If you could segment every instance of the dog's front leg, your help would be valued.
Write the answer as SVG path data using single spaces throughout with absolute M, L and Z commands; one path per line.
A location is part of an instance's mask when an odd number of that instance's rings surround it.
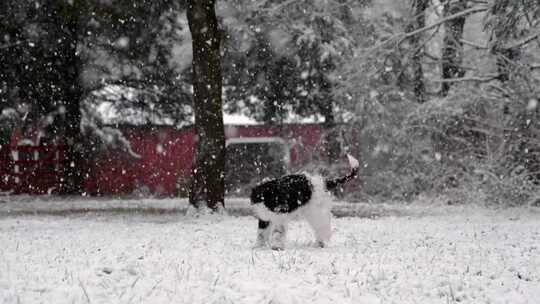
M 273 228 L 272 235 L 271 244 L 271 248 L 274 250 L 282 250 L 285 248 L 285 244 L 287 236 L 287 226 L 288 226 L 286 222 L 282 223 L 276 223 Z
M 270 234 L 272 230 L 272 226 L 270 221 L 264 221 L 260 219 L 258 221 L 258 228 L 256 242 L 254 247 L 260 247 L 267 246 L 269 243 Z
M 331 227 L 331 218 L 332 216 L 329 210 L 323 209 L 309 208 L 304 214 L 306 219 L 313 230 L 315 235 L 316 239 L 317 246 L 321 247 L 325 247 L 329 242 L 332 234 Z

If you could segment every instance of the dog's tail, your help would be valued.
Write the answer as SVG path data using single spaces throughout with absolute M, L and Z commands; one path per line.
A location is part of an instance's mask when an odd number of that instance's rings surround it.
M 330 179 L 325 181 L 326 189 L 330 191 L 335 189 L 340 186 L 357 177 L 359 169 L 359 161 L 355 158 L 349 154 L 347 154 L 347 156 L 351 170 L 349 174 L 343 177 L 336 178 L 334 179 Z

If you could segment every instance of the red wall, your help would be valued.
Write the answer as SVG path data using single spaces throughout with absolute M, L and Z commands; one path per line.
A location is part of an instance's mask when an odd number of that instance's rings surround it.
M 160 196 L 174 196 L 177 192 L 177 181 L 181 178 L 185 184 L 189 183 L 195 136 L 193 127 L 179 130 L 167 127 L 131 127 L 122 129 L 124 135 L 130 141 L 132 149 L 142 157 L 138 158 L 131 157 L 127 152 L 118 150 L 110 150 L 97 155 L 94 161 L 89 164 L 89 174 L 86 180 L 85 188 L 88 194 L 95 195 L 122 194 L 130 194 L 145 188 L 151 193 Z M 301 125 L 286 125 L 281 127 L 257 126 L 226 126 L 226 138 L 257 137 L 279 137 L 285 140 L 291 148 L 291 167 L 308 160 L 313 150 L 319 143 L 322 133 L 322 126 L 314 124 L 303 124 Z
M 194 138 L 192 129 L 182 130 L 177 130 L 170 128 L 131 128 L 122 130 L 125 136 L 130 142 L 133 151 L 141 157 L 135 158 L 124 151 L 111 149 L 97 156 L 94 163 L 89 165 L 89 176 L 86 181 L 85 189 L 90 194 L 124 194 L 133 193 L 137 189 L 146 186 L 150 192 L 159 195 L 174 195 L 176 191 L 176 182 L 179 176 L 189 176 L 193 150 L 193 142 Z

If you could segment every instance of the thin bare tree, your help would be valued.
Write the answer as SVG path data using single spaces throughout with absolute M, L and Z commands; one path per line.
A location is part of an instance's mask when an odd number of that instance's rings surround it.
M 413 90 L 418 102 L 422 103 L 426 101 L 426 91 L 424 79 L 424 73 L 422 65 L 422 60 L 424 56 L 424 44 L 421 33 L 410 37 L 413 50 L 412 60 L 413 78 Z M 412 4 L 414 17 L 411 26 L 411 32 L 424 28 L 426 25 L 426 21 L 425 12 L 428 6 L 428 0 L 413 0 Z
M 463 55 L 463 34 L 466 16 L 460 16 L 460 17 L 448 20 L 444 25 L 445 32 L 443 40 L 441 64 L 442 80 L 449 79 L 461 78 L 466 74 L 462 67 Z M 443 9 L 445 18 L 465 10 L 467 5 L 467 1 L 460 0 L 458 1 L 451 1 L 449 0 L 444 3 Z M 442 82 L 441 87 L 441 96 L 447 96 L 453 82 Z

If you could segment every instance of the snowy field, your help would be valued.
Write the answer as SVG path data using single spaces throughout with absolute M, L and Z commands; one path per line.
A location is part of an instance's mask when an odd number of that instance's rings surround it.
M 99 207 L 89 212 L 73 211 L 77 204 L 73 204 L 69 210 L 63 209 L 66 203 L 50 201 L 0 202 L 0 303 L 334 303 L 539 303 L 540 295 L 540 211 L 527 208 L 491 210 L 476 207 L 457 207 L 431 206 L 428 212 L 417 212 L 420 208 L 403 208 L 403 213 L 395 212 L 373 218 L 343 217 L 334 219 L 334 236 L 329 248 L 320 249 L 313 246 L 311 233 L 307 225 L 301 222 L 291 225 L 288 248 L 281 252 L 252 248 L 257 222 L 249 216 L 211 216 L 196 218 L 183 215 L 181 208 L 171 201 L 161 201 L 160 210 L 169 209 L 173 212 L 131 212 L 124 207 L 106 212 L 119 202 L 86 202 Z M 36 204 L 42 206 L 41 214 L 32 215 L 29 211 L 36 208 Z M 141 203 L 137 208 L 143 209 L 149 204 Z M 381 208 L 372 208 L 380 216 Z

